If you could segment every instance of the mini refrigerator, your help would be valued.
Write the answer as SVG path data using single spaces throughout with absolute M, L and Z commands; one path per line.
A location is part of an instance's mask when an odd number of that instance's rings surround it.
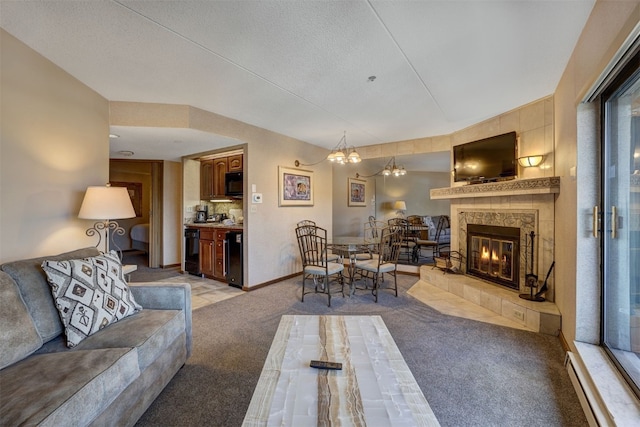
M 230 286 L 241 288 L 243 287 L 243 243 L 242 241 L 243 231 L 227 231 L 225 237 L 225 279 Z

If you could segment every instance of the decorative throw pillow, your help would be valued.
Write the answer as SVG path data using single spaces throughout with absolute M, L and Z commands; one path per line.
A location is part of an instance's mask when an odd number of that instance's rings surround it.
M 123 277 L 122 265 L 115 251 L 90 258 L 60 261 L 44 261 L 42 265 L 52 289 L 52 293 L 66 333 L 68 347 L 73 347 L 77 345 L 84 339 L 110 324 L 140 311 L 142 307 L 136 303 Z

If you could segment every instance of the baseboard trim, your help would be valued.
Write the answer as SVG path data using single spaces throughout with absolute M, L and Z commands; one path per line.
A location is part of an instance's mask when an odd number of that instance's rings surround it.
M 299 273 L 296 273 L 285 276 L 255 285 L 250 287 L 246 286 L 243 286 L 242 290 L 245 291 L 251 291 L 265 287 L 279 282 L 285 280 L 298 276 L 302 274 L 302 272 L 297 272 Z

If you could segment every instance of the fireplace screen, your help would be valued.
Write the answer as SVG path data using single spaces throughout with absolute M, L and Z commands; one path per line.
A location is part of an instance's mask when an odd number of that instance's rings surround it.
M 475 225 L 468 224 L 468 257 L 467 272 L 471 274 L 497 283 L 515 289 L 519 289 L 519 228 Z

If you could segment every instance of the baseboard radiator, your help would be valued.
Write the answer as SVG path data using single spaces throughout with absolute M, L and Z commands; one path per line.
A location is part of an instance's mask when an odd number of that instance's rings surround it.
M 598 409 L 597 398 L 594 393 L 592 385 L 582 366 L 578 361 L 572 352 L 567 352 L 564 363 L 567 370 L 588 422 L 589 426 L 594 427 L 602 427 L 610 425 L 605 417 L 597 416 L 603 413 Z

